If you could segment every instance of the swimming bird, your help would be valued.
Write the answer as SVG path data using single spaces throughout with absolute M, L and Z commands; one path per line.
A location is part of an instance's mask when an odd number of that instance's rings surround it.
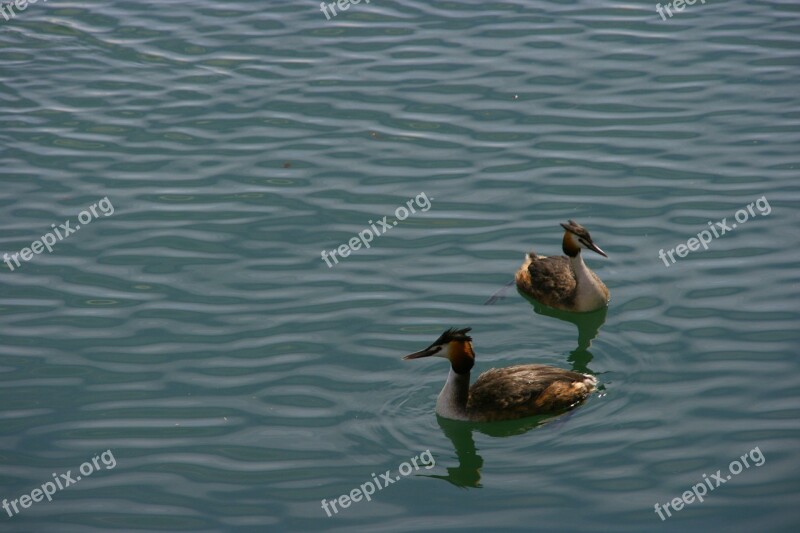
M 474 365 L 475 357 L 471 337 L 467 335 L 471 328 L 459 329 L 450 328 L 427 348 L 405 356 L 405 360 L 434 356 L 448 359 L 451 365 L 447 380 L 437 399 L 436 413 L 444 418 L 480 422 L 508 420 L 564 411 L 585 400 L 596 387 L 597 379 L 592 376 L 545 365 L 530 364 L 491 369 L 481 374 L 470 388 L 470 372 Z
M 565 230 L 561 248 L 566 256 L 541 256 L 532 251 L 527 254 L 523 263 L 515 277 L 516 284 L 519 290 L 547 306 L 563 310 L 577 312 L 588 312 L 607 306 L 609 299 L 609 292 L 606 286 L 594 272 L 585 265 L 581 256 L 581 248 L 591 250 L 607 258 L 609 256 L 594 243 L 588 231 L 573 220 L 569 220 L 567 224 L 560 224 Z

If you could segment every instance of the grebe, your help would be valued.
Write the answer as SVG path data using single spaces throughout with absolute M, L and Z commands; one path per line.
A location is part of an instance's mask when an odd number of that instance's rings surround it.
M 589 249 L 607 258 L 606 253 L 594 244 L 588 231 L 573 220 L 569 220 L 567 224 L 561 224 L 565 231 L 562 243 L 562 249 L 566 256 L 539 256 L 533 251 L 527 254 L 524 262 L 516 274 L 515 279 L 518 289 L 538 301 L 552 308 L 576 312 L 588 312 L 607 306 L 609 299 L 609 291 L 596 274 L 585 265 L 581 256 L 581 248 Z
M 472 346 L 472 338 L 466 334 L 472 329 L 447 329 L 434 343 L 425 349 L 405 356 L 405 360 L 433 356 L 446 358 L 450 361 L 451 367 L 446 383 L 438 397 L 436 405 L 436 413 L 445 418 L 482 422 L 516 419 L 565 410 L 585 400 L 596 387 L 597 380 L 592 376 L 544 365 L 531 364 L 491 369 L 481 374 L 470 388 L 470 371 L 474 364 L 475 355 Z

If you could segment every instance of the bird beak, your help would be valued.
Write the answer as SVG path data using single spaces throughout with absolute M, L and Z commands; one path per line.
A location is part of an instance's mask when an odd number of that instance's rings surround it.
M 607 258 L 608 257 L 606 253 L 595 244 L 593 243 L 594 242 L 590 243 L 589 248 L 593 251 Z
M 404 360 L 408 360 L 426 357 L 431 356 L 435 354 L 439 351 L 433 347 L 429 347 L 425 349 L 414 353 L 412 353 L 407 355 L 402 358 Z

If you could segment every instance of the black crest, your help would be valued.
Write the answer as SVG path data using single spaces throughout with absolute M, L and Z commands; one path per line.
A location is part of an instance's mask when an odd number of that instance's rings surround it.
M 445 331 L 432 345 L 443 345 L 448 343 L 452 341 L 472 341 L 472 339 L 467 333 L 472 329 L 469 327 L 461 329 L 451 328 Z

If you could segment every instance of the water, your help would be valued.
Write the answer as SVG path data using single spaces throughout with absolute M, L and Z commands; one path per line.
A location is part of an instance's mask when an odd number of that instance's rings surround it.
M 316 2 L 50 2 L 33 4 L 8 23 L 0 19 L 1 252 L 14 254 L 107 196 L 115 212 L 95 217 L 46 251 L 0 273 L 0 498 L 15 499 L 88 461 L 91 475 L 10 517 L 0 510 L 1 531 L 650 531 L 797 531 L 798 500 L 798 231 L 800 111 L 797 2 L 698 2 L 663 22 L 652 3 L 375 1 L 352 6 L 327 22 Z M 478 370 L 533 361 L 595 373 L 603 389 L 565 417 L 474 426 L 436 419 L 433 404 L 447 372 L 442 360 L 400 361 L 452 326 L 473 327 Z M 482 303 L 513 276 L 525 252 L 560 253 L 560 227 L 569 217 L 585 225 L 609 257 L 585 256 L 613 294 L 607 314 L 550 317 L 512 290 L 492 307 Z M 328 269 L 320 254 L 335 249 L 423 192 L 431 203 Z M 765 458 L 661 522 L 656 510 L 757 447 Z M 321 505 L 428 451 L 434 461 L 328 518 Z M 747 221 L 667 267 L 658 254 L 670 250 L 763 197 L 771 212 L 754 211 Z M 91 459 L 110 451 L 115 467 Z

